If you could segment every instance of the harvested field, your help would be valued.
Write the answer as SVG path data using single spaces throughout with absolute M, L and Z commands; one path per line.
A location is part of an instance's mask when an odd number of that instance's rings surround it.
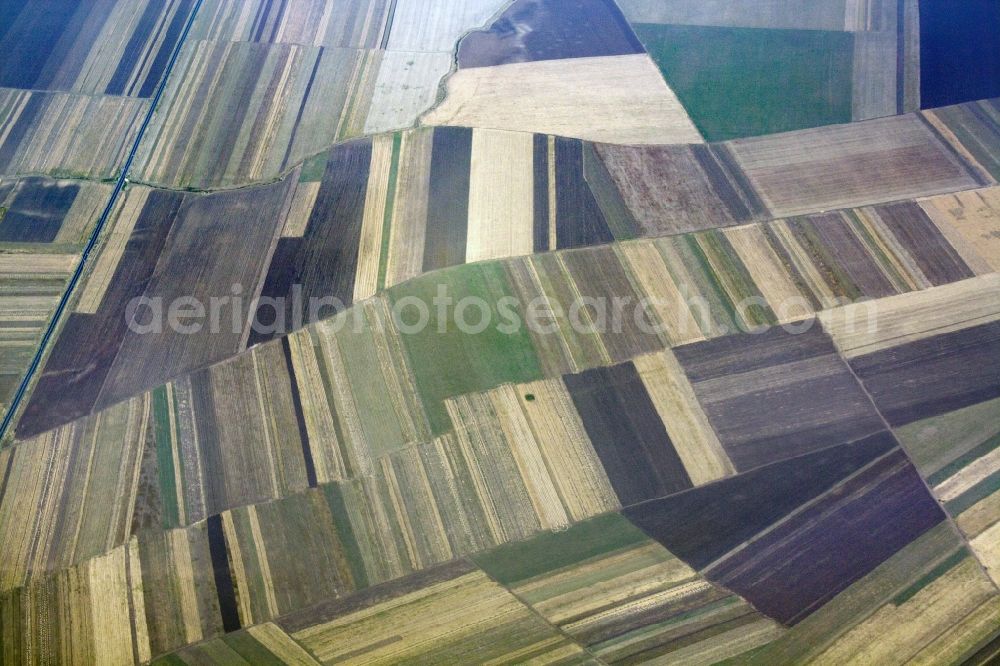
M 352 302 L 377 292 L 405 270 L 411 275 L 465 261 L 527 253 L 539 236 L 536 202 L 554 200 L 555 220 L 546 211 L 543 247 L 600 243 L 629 232 L 624 202 L 587 175 L 598 169 L 584 143 L 554 139 L 552 169 L 546 149 L 544 190 L 522 176 L 489 177 L 496 160 L 513 160 L 522 170 L 539 158 L 539 141 L 528 142 L 518 133 L 442 129 L 382 136 L 348 143 L 305 165 L 297 175 L 270 186 L 204 196 L 131 188 L 62 339 L 24 418 L 21 436 L 36 434 L 44 422 L 53 427 L 245 349 L 334 314 Z M 920 291 L 970 278 L 974 272 L 940 229 L 915 203 L 902 203 L 620 244 L 616 247 L 561 252 L 491 264 L 489 270 L 504 273 L 512 291 L 495 293 L 517 298 L 512 316 L 542 318 L 543 330 L 524 331 L 547 377 L 625 361 L 662 348 L 795 321 L 846 302 Z M 141 296 L 229 298 L 196 334 L 133 335 L 118 317 L 131 299 Z M 229 246 L 226 261 L 211 260 L 211 275 L 178 269 L 222 249 L 189 241 L 215 217 L 241 223 L 240 248 Z M 847 335 L 864 335 L 872 305 L 860 304 L 822 315 L 832 323 L 849 311 L 860 324 Z M 128 369 L 136 358 L 161 358 L 158 371 Z M 61 394 L 69 368 L 80 368 L 73 383 L 90 389 Z M 568 311 L 578 295 L 606 304 L 604 308 L 583 307 Z M 100 359 L 82 342 L 102 330 Z M 426 278 L 422 299 L 436 294 L 436 278 Z M 950 306 L 932 317 L 948 323 L 958 310 Z M 166 290 L 163 276 L 147 282 L 156 273 L 182 275 Z M 243 207 L 255 209 L 259 226 L 248 227 Z M 250 297 L 259 292 L 264 297 L 249 322 Z M 205 344 L 212 320 L 224 329 Z M 491 381 L 469 384 L 469 391 L 488 389 Z M 543 306 L 554 309 L 553 329 L 548 324 Z M 490 201 L 500 201 L 506 210 L 501 218 Z M 407 283 L 393 302 L 412 294 Z M 430 191 L 431 171 L 442 185 Z M 521 382 L 537 374 L 514 374 Z M 554 170 L 555 193 L 547 186 Z M 441 284 L 463 279 L 451 274 Z M 502 324 L 496 309 L 489 319 Z
M 740 593 L 764 614 L 792 626 L 945 518 L 903 453 L 896 447 L 894 438 L 883 432 L 865 441 L 844 445 L 768 466 L 707 487 L 626 510 L 624 514 L 681 558 L 705 572 L 706 577 Z M 838 555 L 816 567 L 821 553 L 833 551 Z M 754 487 L 752 507 L 741 489 Z M 815 552 L 813 558 L 790 554 Z M 854 532 L 856 525 L 871 526 Z M 853 536 L 845 540 L 848 529 Z M 760 483 L 767 476 L 771 482 Z
M 303 308 L 313 298 L 339 299 L 341 303 L 350 303 L 353 298 L 359 253 L 361 248 L 362 224 L 365 214 L 366 192 L 372 155 L 372 142 L 361 140 L 340 147 L 331 152 L 318 187 L 311 198 L 311 209 L 306 217 L 303 210 L 302 218 L 307 220 L 301 234 L 278 239 L 268 263 L 261 293 L 264 300 L 253 316 L 259 325 L 249 332 L 249 343 L 254 344 L 302 326 Z M 296 304 L 292 299 L 280 300 L 292 294 L 293 285 L 297 285 L 302 300 Z M 301 182 L 289 182 L 288 188 L 295 187 L 296 191 L 312 189 Z M 252 294 L 254 282 L 249 282 L 245 291 Z M 261 258 L 268 257 L 266 247 L 260 252 Z M 281 215 L 280 203 L 273 211 Z
M 596 151 L 644 235 L 665 235 L 730 225 L 759 218 L 765 212 L 756 193 L 735 164 L 724 146 L 622 146 L 598 144 Z
M 418 279 L 389 291 L 390 302 L 395 308 L 404 299 L 418 298 L 424 303 L 431 303 L 440 286 L 446 287 L 448 296 L 457 303 L 470 296 L 482 299 L 489 309 L 486 313 L 477 312 L 471 322 L 478 328 L 488 315 L 493 324 L 477 335 L 465 335 L 458 327 L 456 309 L 451 307 L 444 318 L 437 316 L 431 324 L 402 338 L 415 378 L 417 390 L 427 406 L 432 432 L 440 435 L 448 426 L 448 418 L 443 409 L 442 399 L 508 382 L 530 381 L 541 377 L 538 357 L 528 333 L 522 329 L 509 335 L 500 332 L 495 323 L 503 321 L 498 309 L 500 299 L 514 294 L 500 265 L 479 264 L 460 267 L 448 272 Z M 400 308 L 399 315 L 404 331 L 418 322 L 413 316 L 413 309 Z M 454 372 L 462 367 L 463 373 Z
M 94 95 L 125 95 L 135 97 L 151 97 L 162 76 L 167 63 L 195 3 L 191 0 L 166 3 L 149 0 L 126 0 L 122 3 L 103 0 L 81 3 L 64 0 L 43 3 L 11 2 L 3 13 L 4 24 L 0 31 L 0 51 L 6 55 L 0 66 L 0 86 L 37 90 L 68 91 Z
M 871 395 L 876 405 L 892 426 L 899 426 L 981 402 L 1000 396 L 1000 378 L 993 363 L 1000 353 L 1000 322 L 993 321 L 896 345 L 891 348 L 852 358 L 849 363 Z
M 267 0 L 252 0 L 236 3 L 219 0 L 204 0 L 189 37 L 193 40 L 296 44 L 334 48 L 375 49 L 381 46 L 388 35 L 391 22 L 390 2 L 386 0 L 353 0 L 340 4 L 336 11 L 332 5 L 314 0 L 296 0 L 278 3 Z
M 692 483 L 655 407 L 634 365 L 627 363 L 609 368 L 599 368 L 575 375 L 566 375 L 563 379 L 580 414 L 586 431 L 598 454 L 622 505 L 627 506 L 691 488 Z
M 272 659 L 274 663 L 293 664 L 300 666 L 320 666 L 320 662 L 316 661 L 309 652 L 274 623 L 265 623 L 243 629 L 197 645 L 190 646 L 152 663 L 157 664 L 165 663 L 180 664 L 200 664 L 206 661 L 223 660 L 233 662 L 241 660 L 251 663 Z
M 421 118 L 424 125 L 453 125 L 527 131 L 618 143 L 700 143 L 702 139 L 674 94 L 663 82 L 657 69 L 647 55 L 630 55 L 521 63 L 459 70 L 447 80 L 448 95 L 440 105 Z
M 490 580 L 485 574 L 462 563 L 449 566 L 452 576 L 435 580 L 430 595 L 422 587 L 411 587 L 406 580 L 378 589 L 344 604 L 330 604 L 321 610 L 323 618 L 291 619 L 281 622 L 284 628 L 324 663 L 339 662 L 347 663 L 386 664 L 410 660 L 424 660 L 428 663 L 442 663 L 466 660 L 482 663 L 492 659 L 521 653 L 549 659 L 584 658 L 584 651 L 533 613 L 509 592 Z M 366 646 L 359 649 L 353 640 L 354 636 L 365 636 Z
M 156 266 L 155 272 L 142 293 L 148 298 L 168 304 L 178 303 L 181 298 L 192 297 L 201 303 L 230 296 L 241 287 L 244 294 L 252 294 L 263 277 L 265 263 L 276 234 L 275 213 L 282 210 L 289 190 L 287 181 L 245 193 L 224 194 L 213 199 L 194 197 L 182 202 Z M 222 360 L 238 351 L 245 342 L 249 303 L 237 303 L 230 298 L 226 324 L 219 318 L 218 330 L 212 330 L 212 322 L 180 326 L 170 330 L 148 332 L 130 329 L 123 339 L 97 404 L 101 407 L 124 399 L 187 370 Z M 205 229 L 213 232 L 206 238 Z
M 124 665 L 137 661 L 136 649 L 129 619 L 134 610 L 128 575 L 126 548 L 117 548 L 76 568 L 70 569 L 41 583 L 0 596 L 0 608 L 4 618 L 3 628 L 2 657 L 6 663 L 19 663 L 30 655 L 51 661 Z M 47 612 L 54 602 L 66 610 L 60 614 Z M 38 628 L 38 633 L 26 631 L 30 625 Z
M 467 32 L 484 26 L 503 6 L 502 0 L 396 0 L 393 21 L 393 30 L 385 47 L 388 51 L 432 51 L 453 53 L 460 38 Z
M 381 62 L 371 95 L 370 109 L 363 125 L 363 133 L 370 134 L 411 127 L 423 113 L 432 108 L 436 101 L 440 83 L 451 70 L 453 55 L 449 52 L 430 52 L 386 51 L 381 58 Z
M 1000 292 L 1000 278 L 993 273 L 940 287 L 879 300 L 875 303 L 857 303 L 830 310 L 819 315 L 824 328 L 833 339 L 842 355 L 849 360 L 861 356 L 883 352 L 895 346 L 921 341 L 937 335 L 960 331 L 969 327 L 991 323 L 1000 319 L 997 297 Z
M 920 106 L 918 0 L 815 0 L 623 2 L 628 19 L 612 0 L 203 0 L 100 0 L 47 14 L 21 0 L 0 4 L 0 43 L 14 59 L 1 68 L 0 134 L 0 404 L 27 397 L 7 418 L 17 426 L 0 460 L 0 663 L 293 663 L 833 664 L 988 663 L 1000 649 L 1000 383 L 1000 281 L 997 268 L 997 104 L 993 99 L 891 118 L 706 144 L 695 127 L 708 116 L 732 136 L 901 113 Z M 669 71 L 701 98 L 690 117 L 632 31 L 656 42 Z M 162 92 L 141 145 L 130 148 L 153 87 Z M 175 45 L 167 89 L 157 85 Z M 12 394 L 27 368 L 26 394 Z
M 662 349 L 663 343 L 648 318 L 623 315 L 641 300 L 641 292 L 632 285 L 622 261 L 610 247 L 547 255 L 537 255 L 527 259 L 508 262 L 505 271 L 519 302 L 518 309 L 540 358 L 541 367 L 546 375 L 576 373 L 589 368 L 623 362 L 638 355 Z
M 464 259 L 469 262 L 531 254 L 533 250 L 534 232 L 534 142 L 531 134 L 474 129 L 471 150 L 471 172 L 470 176 L 467 243 Z
M 1000 271 L 1000 188 L 994 187 L 920 200 L 919 204 L 969 266 L 978 274 Z
M 966 162 L 937 137 L 936 133 L 916 114 L 825 128 L 799 131 L 778 136 L 738 140 L 725 144 L 773 216 L 781 217 L 822 210 L 836 209 L 974 188 L 984 184 Z
M 17 182 L 7 200 L 0 199 L 5 211 L 0 228 L 0 242 L 11 243 L 49 243 L 54 241 L 80 189 L 78 184 L 63 182 L 53 182 L 40 178 L 29 178 Z
M 166 184 L 183 183 L 198 186 L 225 186 L 262 180 L 276 175 L 315 151 L 343 138 L 410 127 L 435 102 L 441 79 L 449 73 L 457 41 L 467 31 L 483 24 L 499 7 L 497 0 L 485 0 L 426 3 L 377 0 L 355 0 L 335 11 L 325 3 L 308 0 L 279 4 L 258 0 L 248 3 L 206 2 L 192 30 L 192 40 L 205 40 L 206 48 L 238 51 L 232 57 L 225 55 L 225 68 L 259 68 L 259 52 L 285 63 L 291 56 L 296 64 L 276 65 L 280 83 L 268 82 L 267 70 L 252 85 L 287 86 L 277 100 L 254 112 L 253 104 L 261 104 L 258 94 L 250 104 L 251 119 L 254 113 L 276 124 L 267 137 L 274 145 L 257 148 L 266 163 L 256 171 L 237 171 L 224 180 L 211 180 L 209 165 L 192 165 L 193 179 L 172 171 L 150 171 L 147 179 Z M 205 107 L 201 100 L 231 94 L 225 84 L 211 78 L 213 65 L 202 65 L 187 78 L 188 89 L 176 91 L 195 114 Z M 220 126 L 211 129 L 210 142 L 229 142 Z M 172 146 L 173 134 L 159 143 Z M 181 117 L 179 131 L 190 132 Z M 208 55 L 209 62 L 218 62 L 219 55 Z M 155 161 L 162 149 L 150 150 Z M 208 77 L 202 89 L 196 79 Z M 192 55 L 196 62 L 204 58 Z
M 287 182 L 257 189 L 208 197 L 140 188 L 130 190 L 117 213 L 106 249 L 82 295 L 78 311 L 70 314 L 22 420 L 21 431 L 26 437 L 136 394 L 208 363 L 220 361 L 240 351 L 246 340 L 250 297 L 263 279 L 266 258 L 280 227 L 275 227 L 287 198 Z M 221 299 L 214 322 L 180 319 L 181 327 L 171 328 L 160 323 L 159 330 L 149 330 L 146 319 L 136 319 L 131 329 L 124 315 L 131 301 L 142 296 L 169 307 L 177 297 L 197 298 L 205 309 L 212 298 Z M 216 231 L 215 242 L 205 242 L 203 231 L 209 227 Z M 142 312 L 156 307 L 152 305 L 132 311 L 134 317 L 156 316 Z M 58 403 L 59 419 L 52 409 Z
M 67 568 L 86 559 L 102 555 L 108 550 L 124 543 L 136 527 L 160 527 L 160 523 L 151 520 L 139 496 L 143 494 L 143 451 L 139 443 L 142 400 L 114 407 L 92 423 L 83 422 L 5 451 L 3 465 L 9 470 L 0 509 L 5 556 L 0 577 L 0 590 L 6 591 L 25 584 L 30 575 L 37 577 L 47 572 Z M 67 520 L 71 511 L 75 517 Z
M 914 202 L 863 208 L 778 221 L 760 226 L 771 252 L 785 261 L 792 280 L 814 307 L 827 308 L 864 298 L 878 298 L 942 285 L 972 277 L 974 273 L 930 219 Z M 730 236 L 737 235 L 737 229 L 725 233 Z M 757 248 L 763 238 L 758 237 Z
M 721 444 L 680 365 L 672 351 L 666 350 L 660 353 L 638 357 L 633 362 L 658 414 L 665 425 L 672 444 L 681 460 L 688 475 L 695 486 L 702 485 L 736 473 L 732 463 Z
M 753 279 L 725 236 L 717 231 L 666 238 L 624 249 L 623 253 L 627 259 L 634 278 L 654 301 L 652 307 L 665 327 L 665 341 L 669 344 L 678 344 L 736 333 L 753 331 L 758 327 L 775 323 L 775 313 L 758 290 Z
M 359 327 L 350 326 L 346 314 L 289 338 L 289 354 L 292 360 L 308 440 L 314 443 L 309 456 L 314 460 L 317 480 L 324 482 L 374 473 L 377 458 L 411 443 L 431 439 L 430 428 L 415 390 L 415 377 L 406 360 L 402 344 L 388 325 L 389 315 L 384 299 L 379 298 L 361 306 Z
M 99 215 L 112 189 L 110 185 L 35 177 L 18 179 L 0 179 L 0 208 L 4 211 L 0 218 L 0 241 L 9 251 L 26 249 L 59 252 L 78 248 L 82 244 Z
M 781 328 L 773 328 L 759 335 L 730 336 L 680 347 L 674 351 L 720 440 L 737 470 L 744 471 L 837 444 L 861 439 L 883 429 L 882 421 L 846 365 L 837 355 L 832 342 L 816 324 L 803 333 L 792 334 Z
M 485 67 L 521 62 L 643 53 L 644 50 L 612 0 L 520 0 L 515 2 L 486 30 L 472 32 L 462 39 L 458 52 L 458 68 Z
M 858 659 L 876 658 L 881 663 L 899 663 L 908 658 L 935 663 L 958 661 L 970 654 L 988 637 L 991 624 L 995 624 L 1000 615 L 995 592 L 973 557 L 960 549 L 867 619 L 843 635 L 817 658 L 816 663 L 835 664 Z
M 761 645 L 781 634 L 779 626 L 753 610 L 744 600 L 710 584 L 623 518 L 612 514 L 581 523 L 563 532 L 543 534 L 525 542 L 507 545 L 472 558 L 493 578 L 504 585 L 546 619 L 607 663 L 664 658 L 691 663 L 701 663 L 734 655 Z
M 959 538 L 948 525 L 940 524 L 920 536 L 814 613 L 797 624 L 765 648 L 745 658 L 749 664 L 796 663 L 803 662 L 836 664 L 851 659 L 860 659 L 871 650 L 878 650 L 882 663 L 902 664 L 912 659 L 946 662 L 960 662 L 976 653 L 994 632 L 1000 606 L 995 592 L 990 591 L 984 576 L 964 554 Z
M 984 184 L 1000 180 L 1000 128 L 1000 99 L 992 99 L 953 106 L 922 112 L 924 117 L 971 165 L 980 176 Z
M 0 88 L 0 175 L 35 174 L 80 178 L 108 179 L 117 177 L 146 109 L 146 101 L 122 97 L 85 96 L 76 94 L 29 91 Z
M 72 254 L 20 253 L 1 253 L 0 258 L 0 312 L 2 316 L 0 327 L 0 403 L 4 408 L 16 389 L 33 356 L 38 340 L 54 309 L 77 260 Z
M 162 192 L 146 207 L 144 190 L 131 190 L 122 224 L 114 230 L 81 298 L 78 314 L 114 313 L 137 295 L 229 296 L 231 285 L 240 284 L 248 297 L 259 289 L 265 298 L 295 297 L 293 286 L 301 283 L 300 298 L 335 296 L 344 305 L 420 273 L 469 261 L 608 242 L 641 234 L 661 234 L 730 224 L 763 215 L 763 186 L 751 185 L 735 162 L 743 143 L 687 149 L 597 147 L 571 140 L 506 132 L 451 128 L 408 132 L 340 145 L 309 163 L 282 184 L 208 197 L 197 207 L 179 203 L 198 197 Z M 665 340 L 675 345 L 777 321 L 787 322 L 859 297 L 882 297 L 949 283 L 991 269 L 938 210 L 933 222 L 923 209 L 931 204 L 898 203 L 664 239 L 652 245 L 622 246 L 628 276 L 644 295 L 667 298 L 683 293 L 701 298 L 696 306 L 654 308 L 667 328 Z M 236 264 L 214 262 L 212 285 L 195 289 L 192 281 L 207 277 L 193 272 L 168 292 L 151 283 L 138 291 L 128 286 L 102 309 L 100 303 L 134 235 L 134 248 L 147 247 L 149 265 L 135 275 L 152 276 L 156 266 L 173 271 L 220 249 L 186 243 L 180 231 L 176 242 L 164 248 L 142 235 L 147 228 L 164 235 L 172 228 L 170 206 L 182 206 L 182 219 L 208 211 L 192 229 L 201 229 L 213 214 L 236 221 L 248 205 L 261 209 L 259 235 L 240 234 L 249 254 L 229 253 Z M 141 355 L 172 354 L 176 365 L 139 383 L 124 376 L 110 383 L 102 405 L 241 350 L 248 340 L 244 323 L 238 323 L 235 335 L 221 337 L 210 348 L 185 337 L 190 359 L 159 338 Z M 568 345 L 569 358 L 556 364 L 559 374 L 617 361 L 654 349 L 644 343 L 624 343 L 627 353 L 593 347 L 585 339 Z M 337 311 L 336 305 L 298 316 L 288 301 L 280 314 L 265 303 L 255 314 L 260 326 L 248 339 L 253 344 Z M 66 214 L 72 229 L 57 232 L 56 242 L 78 238 L 86 216 L 100 207 L 94 189 Z M 109 320 L 101 338 L 111 354 L 122 334 L 110 332 L 122 322 Z M 697 163 L 705 176 L 697 188 L 679 177 L 684 170 Z M 10 222 L 22 214 L 15 204 L 25 183 L 7 195 Z M 546 259 L 530 270 L 560 276 L 565 271 Z M 870 198 L 892 198 L 895 182 L 876 187 Z M 92 365 L 93 355 L 79 362 L 103 374 L 114 356 Z M 85 320 L 74 316 L 65 335 L 74 340 Z M 66 411 L 68 421 L 91 410 L 83 404 Z M 96 395 L 96 388 L 73 393 L 70 402 Z M 550 294 L 562 306 L 571 302 L 570 292 Z M 778 144 L 800 135 L 793 134 L 762 140 Z M 272 253 L 272 224 L 282 227 Z M 925 126 L 913 119 L 905 119 L 919 134 Z M 267 262 L 266 276 L 260 288 L 260 262 Z M 632 296 L 633 289 L 618 289 L 611 295 Z M 504 179 L 489 174 L 506 164 Z M 142 210 L 151 218 L 136 226 Z
M 188 42 L 177 64 L 178 76 L 172 77 L 165 94 L 167 102 L 156 116 L 140 150 L 141 172 L 136 176 L 144 181 L 177 187 L 224 187 L 273 178 L 320 148 L 361 132 L 377 75 L 380 52 L 280 44 L 276 44 Z

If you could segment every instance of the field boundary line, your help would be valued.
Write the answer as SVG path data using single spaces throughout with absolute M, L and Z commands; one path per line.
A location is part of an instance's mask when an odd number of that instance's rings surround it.
M 103 230 L 128 180 L 128 174 L 146 131 L 150 125 L 167 83 L 192 26 L 202 5 L 203 0 L 196 0 L 183 30 L 171 55 L 143 121 L 139 129 L 108 202 L 89 237 L 78 262 L 39 342 L 31 362 L 9 404 L 0 426 L 0 443 L 5 438 L 32 381 L 45 356 L 46 351 L 57 329 L 71 297 L 83 274 L 90 256 L 97 244 Z

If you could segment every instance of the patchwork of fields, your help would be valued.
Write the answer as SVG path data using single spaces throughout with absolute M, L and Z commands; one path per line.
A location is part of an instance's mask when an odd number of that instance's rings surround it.
M 88 3 L 20 1 L 0 4 L 0 401 L 10 425 L 0 447 L 0 663 L 146 663 L 987 664 L 1000 655 L 1000 99 L 921 110 L 919 0 L 346 0 L 98 0 Z

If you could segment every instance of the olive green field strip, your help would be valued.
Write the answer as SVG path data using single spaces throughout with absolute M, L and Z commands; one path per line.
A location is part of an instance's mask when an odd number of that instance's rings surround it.
M 270 185 L 205 195 L 131 187 L 112 218 L 114 226 L 18 428 L 22 437 L 44 431 L 223 359 L 322 316 L 293 306 L 315 297 L 353 303 L 437 268 L 646 236 L 661 236 L 731 226 L 725 237 L 743 263 L 760 263 L 791 277 L 770 285 L 764 278 L 755 284 L 774 305 L 784 300 L 779 319 L 793 316 L 785 296 L 803 296 L 811 303 L 806 312 L 828 306 L 838 298 L 880 297 L 992 271 L 987 260 L 976 258 L 978 243 L 967 239 L 965 215 L 957 227 L 932 196 L 941 192 L 955 196 L 994 198 L 995 167 L 987 158 L 1000 140 L 990 118 L 1000 115 L 995 101 L 923 113 L 705 146 L 623 146 L 493 130 L 434 128 L 347 141 Z M 236 284 L 246 296 L 231 333 L 147 336 L 127 331 L 120 315 L 131 298 L 192 296 L 204 302 L 229 295 Z M 249 310 L 252 295 L 284 300 L 284 311 Z M 675 287 L 698 281 L 696 270 L 667 258 L 668 271 L 696 271 L 675 277 Z M 192 272 L 190 265 L 211 265 L 211 276 Z M 200 240 L 209 226 L 215 232 L 209 244 Z M 988 228 L 995 220 L 987 210 L 981 217 Z M 662 271 L 658 262 L 635 271 Z M 818 151 L 826 157 L 794 162 Z M 147 283 L 128 276 L 161 276 Z
M 410 127 L 437 99 L 439 83 L 451 69 L 456 41 L 467 31 L 484 23 L 501 7 L 501 0 L 352 0 L 341 7 L 314 0 L 281 3 L 259 0 L 244 3 L 214 2 L 198 16 L 178 62 L 178 72 L 165 93 L 166 100 L 140 150 L 135 179 L 168 187 L 201 189 L 240 186 L 274 179 L 322 148 L 348 138 Z

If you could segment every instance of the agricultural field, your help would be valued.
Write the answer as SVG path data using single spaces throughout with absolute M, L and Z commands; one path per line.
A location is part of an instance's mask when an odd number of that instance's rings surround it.
M 6 54 L 0 66 L 0 87 L 34 90 L 74 92 L 86 94 L 148 98 L 152 96 L 195 4 L 194 0 L 183 0 L 165 3 L 154 0 L 97 0 L 85 3 L 57 0 L 41 3 L 21 0 L 5 3 L 0 17 L 0 52 Z
M 517 296 L 525 306 L 538 297 L 569 305 L 575 293 L 598 297 L 634 292 L 621 286 L 638 280 L 643 296 L 682 301 L 681 289 L 704 300 L 711 317 L 696 320 L 682 308 L 658 308 L 669 342 L 677 343 L 802 317 L 846 299 L 877 298 L 949 283 L 993 270 L 980 255 L 970 215 L 957 216 L 945 197 L 961 197 L 973 205 L 992 192 L 993 175 L 966 145 L 982 154 L 983 140 L 996 140 L 991 124 L 958 123 L 982 114 L 951 107 L 937 111 L 717 144 L 688 146 L 626 146 L 507 131 L 458 128 L 424 128 L 347 141 L 312 158 L 271 184 L 214 193 L 195 193 L 133 185 L 112 212 L 105 248 L 88 273 L 18 428 L 23 437 L 33 435 L 146 391 L 169 380 L 295 330 L 389 289 L 390 300 L 432 299 L 440 285 L 464 295 Z M 121 314 L 136 297 L 168 303 L 179 297 L 193 297 L 208 310 L 214 298 L 219 307 L 193 331 L 134 332 Z M 425 274 L 466 264 L 614 243 L 625 243 L 609 269 L 569 254 L 506 264 L 511 286 L 496 291 L 477 270 L 420 281 Z M 533 361 L 566 372 L 627 359 L 638 347 L 612 340 L 599 346 L 567 329 L 568 339 Z M 990 240 L 996 221 L 986 210 L 978 232 Z M 796 165 L 790 156 L 807 154 L 803 145 L 825 157 Z M 737 312 L 736 305 L 748 297 L 766 301 Z M 633 246 L 624 242 L 642 237 L 663 239 Z
M 500 0 L 437 0 L 429 4 L 415 0 L 354 0 L 335 12 L 329 4 L 305 0 L 276 4 L 267 0 L 246 3 L 206 2 L 195 21 L 177 64 L 178 76 L 172 78 L 165 93 L 167 101 L 142 142 L 137 180 L 176 188 L 209 189 L 229 188 L 277 178 L 308 158 L 347 138 L 415 126 L 418 117 L 436 102 L 440 80 L 450 72 L 455 42 L 467 31 L 483 24 L 499 9 Z
M 148 107 L 145 101 L 128 97 L 90 96 L 71 93 L 21 90 L 0 87 L 0 176 L 35 175 L 103 180 L 116 178 Z
M 835 304 L 838 299 L 877 298 L 952 282 L 993 270 L 978 252 L 970 215 L 957 216 L 942 191 L 975 203 L 992 194 L 993 173 L 975 155 L 998 134 L 981 118 L 980 105 L 973 111 L 962 107 L 704 146 L 625 146 L 506 131 L 458 128 L 424 128 L 347 141 L 295 167 L 289 175 L 268 185 L 206 194 L 133 186 L 118 200 L 102 254 L 92 267 L 21 423 L 25 435 L 66 421 L 106 407 L 197 368 L 220 361 L 429 272 L 470 263 L 661 236 L 655 245 L 622 246 L 628 268 L 587 276 L 584 294 L 600 296 L 599 284 L 634 274 L 648 294 L 670 299 L 682 287 L 706 299 L 712 320 L 695 322 L 681 311 L 658 313 L 672 327 L 671 342 L 694 341 L 717 325 L 728 331 L 800 317 Z M 134 333 L 120 314 L 137 297 L 168 302 L 182 296 L 220 303 L 213 320 L 195 332 Z M 540 257 L 533 268 L 511 264 L 512 285 L 524 305 L 540 294 L 567 303 L 579 289 L 571 263 Z M 565 342 L 549 364 L 565 372 L 583 369 L 581 355 L 612 361 L 626 358 L 612 346 L 599 350 L 583 339 Z M 788 306 L 779 312 L 757 305 L 740 314 L 734 305 L 753 296 Z M 403 288 L 395 299 L 434 296 L 437 282 Z M 796 165 L 789 155 L 804 154 L 803 145 L 825 157 Z M 991 241 L 994 218 L 985 210 L 980 235 Z M 66 381 L 80 390 L 65 398 Z M 0 235 L 22 233 L 0 224 Z M 325 299 L 314 312 L 309 299 Z
M 1000 99 L 966 99 L 956 105 L 921 109 L 926 1 L 882 0 L 211 0 L 0 2 L 0 208 L 0 632 L 0 664 L 529 664 L 990 664 L 1000 658 Z
M 920 108 L 919 28 L 916 0 L 896 3 L 885 0 L 823 0 L 816 2 L 781 0 L 726 2 L 691 0 L 657 3 L 646 0 L 623 0 L 621 6 L 637 35 L 704 137 L 712 142 L 894 115 Z
M 79 257 L 86 237 L 110 192 L 111 186 L 94 183 L 34 177 L 0 180 L 0 308 L 4 312 L 0 329 L 0 402 L 6 407 L 32 358 L 42 332 L 54 310 Z

